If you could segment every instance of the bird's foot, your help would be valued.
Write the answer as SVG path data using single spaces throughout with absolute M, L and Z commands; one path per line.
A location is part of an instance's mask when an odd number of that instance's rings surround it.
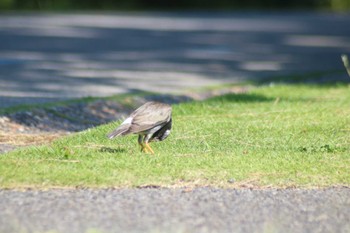
M 150 147 L 148 143 L 145 143 L 144 147 L 145 145 L 145 149 L 147 149 L 147 152 L 145 153 L 150 152 L 152 154 L 154 154 L 154 152 L 152 148 Z
M 154 152 L 148 144 L 140 144 L 141 148 L 141 152 L 154 154 Z

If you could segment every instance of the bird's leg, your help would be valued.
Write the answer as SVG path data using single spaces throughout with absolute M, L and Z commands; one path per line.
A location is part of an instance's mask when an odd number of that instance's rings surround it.
M 154 151 L 153 150 L 148 143 L 149 142 L 145 143 L 144 147 L 145 145 L 145 149 L 146 147 L 148 151 L 152 154 L 154 154 Z
M 141 148 L 141 152 L 144 152 L 145 151 L 145 147 L 143 143 L 143 140 L 142 135 L 139 135 L 138 138 L 138 144 L 139 144 Z
M 139 135 L 138 140 L 138 142 L 141 147 L 141 152 L 149 153 L 149 152 L 153 154 L 154 154 L 154 152 L 150 147 L 148 144 L 148 142 L 149 138 L 146 136 L 145 135 L 144 139 L 142 135 Z M 146 141 L 147 139 L 147 143 Z
M 149 143 L 148 143 L 152 135 L 146 135 L 143 141 L 144 143 L 145 150 L 146 152 L 150 152 L 151 154 L 155 154 L 154 153 L 153 149 L 149 146 Z

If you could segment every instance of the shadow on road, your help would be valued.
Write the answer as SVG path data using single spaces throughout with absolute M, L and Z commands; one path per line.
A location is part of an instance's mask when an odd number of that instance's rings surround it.
M 348 25 L 350 15 L 344 15 L 313 13 L 288 13 L 284 12 L 248 13 L 187 13 L 177 14 L 173 13 L 131 14 L 66 14 L 4 15 L 0 17 L 0 106 L 4 107 L 26 103 L 43 102 L 88 96 L 106 96 L 119 93 L 125 93 L 135 89 L 165 93 L 181 91 L 187 88 L 250 80 L 256 81 L 267 77 L 314 72 L 325 72 L 325 80 L 343 80 L 347 74 L 334 74 L 327 71 L 343 69 L 339 54 L 350 52 L 350 29 Z

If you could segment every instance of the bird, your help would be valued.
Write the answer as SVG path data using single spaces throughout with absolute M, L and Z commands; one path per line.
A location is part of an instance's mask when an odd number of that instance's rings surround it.
M 169 135 L 171 131 L 172 127 L 172 109 L 171 105 L 153 101 L 151 101 L 144 104 L 131 113 L 129 117 L 124 120 L 121 125 L 107 135 L 108 139 L 112 139 L 118 136 L 123 136 L 131 134 L 138 134 L 138 143 L 141 148 L 141 152 L 149 153 L 154 154 L 153 149 L 149 145 L 150 142 L 157 141 L 162 141 L 166 139 Z

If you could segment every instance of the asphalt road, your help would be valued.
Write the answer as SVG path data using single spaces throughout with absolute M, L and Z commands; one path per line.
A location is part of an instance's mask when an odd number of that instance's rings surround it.
M 325 72 L 344 69 L 340 59 L 341 53 L 350 53 L 350 14 L 342 14 L 299 12 L 238 12 L 234 13 L 155 13 L 133 14 L 112 13 L 106 14 L 93 13 L 87 14 L 4 14 L 0 16 L 0 107 L 12 106 L 17 104 L 43 102 L 87 96 L 104 96 L 138 90 L 145 90 L 165 93 L 182 91 L 186 88 L 229 83 L 245 80 L 258 80 L 264 77 L 271 77 L 290 74 L 302 74 L 318 71 Z M 347 79 L 345 69 L 343 74 L 326 75 L 329 80 Z
M 226 190 L 206 188 L 199 188 L 191 191 L 182 189 L 142 189 L 102 190 L 69 190 L 33 191 L 22 192 L 18 191 L 0 190 L 0 232 L 6 233 L 31 232 L 68 232 L 72 233 L 89 232 L 183 232 L 242 232 L 246 233 L 261 232 L 282 232 L 315 233 L 328 232 L 346 233 L 350 232 L 350 188 L 340 188 L 321 190 Z

